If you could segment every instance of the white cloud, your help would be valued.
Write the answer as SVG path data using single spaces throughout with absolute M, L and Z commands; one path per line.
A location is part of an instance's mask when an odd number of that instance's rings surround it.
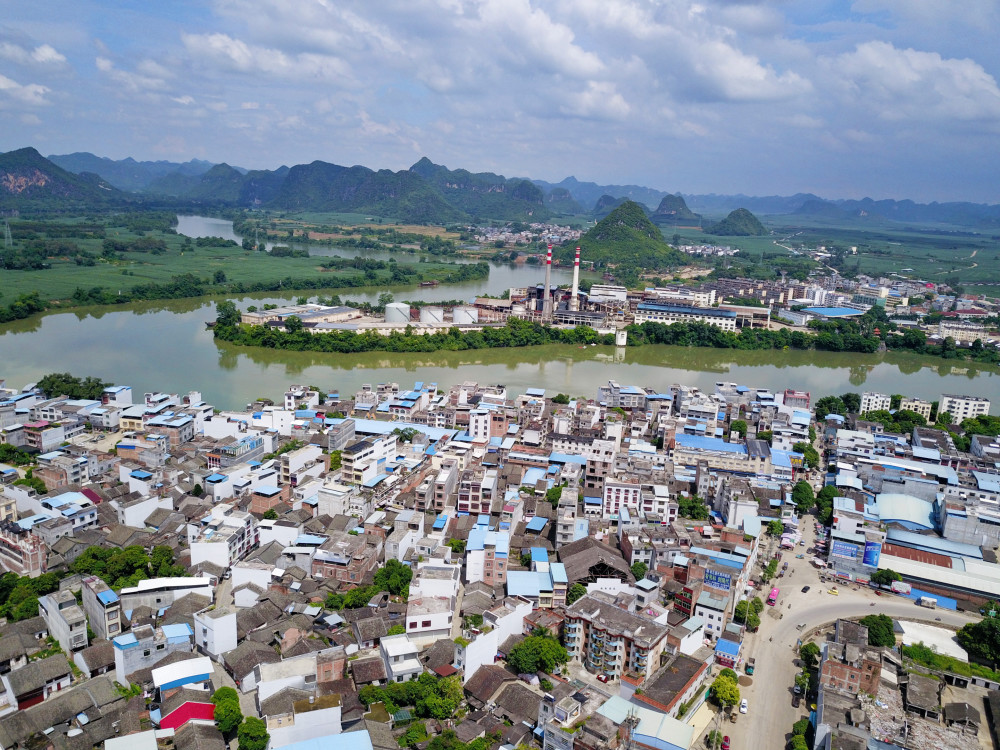
M 343 81 L 348 77 L 349 69 L 340 59 L 333 55 L 310 53 L 288 54 L 279 49 L 251 44 L 223 33 L 205 34 L 183 34 L 182 40 L 189 54 L 199 61 L 212 65 L 224 66 L 230 70 L 242 73 L 260 73 L 299 83 L 306 79 L 312 80 Z
M 22 65 L 38 64 L 43 65 L 60 65 L 66 62 L 66 57 L 47 44 L 43 44 L 29 50 L 20 45 L 9 42 L 1 42 L 0 47 L 0 57 Z
M 922 120 L 983 121 L 995 125 L 1000 116 L 1000 89 L 995 78 L 976 62 L 970 59 L 943 58 L 939 53 L 897 48 L 891 44 L 879 40 L 858 44 L 855 50 L 824 61 L 847 100 L 873 111 L 881 118 L 887 120 Z
M 95 60 L 95 64 L 98 70 L 103 73 L 126 93 L 131 94 L 146 94 L 161 91 L 166 88 L 167 83 L 165 79 L 170 74 L 163 66 L 151 61 L 141 61 L 137 66 L 137 72 L 132 72 L 120 69 L 109 59 L 99 55 Z
M 195 99 L 189 95 L 186 95 L 178 97 L 172 97 L 172 100 L 177 103 L 187 106 L 195 103 Z
M 5 96 L 19 103 L 34 106 L 46 105 L 48 102 L 45 97 L 51 91 L 47 87 L 37 84 L 29 84 L 23 85 L 7 77 L 0 74 L 0 94 Z

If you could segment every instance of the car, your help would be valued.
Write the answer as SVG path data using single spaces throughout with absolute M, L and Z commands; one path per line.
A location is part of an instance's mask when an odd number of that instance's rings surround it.
M 801 696 L 796 694 L 797 695 L 793 695 L 792 703 L 792 707 L 795 708 L 799 708 L 801 701 Z
M 800 540 L 799 544 L 800 548 L 801 546 L 805 546 L 805 542 L 804 540 Z
M 794 694 L 797 695 L 801 695 L 802 691 L 802 690 L 801 686 L 797 685 L 795 685 L 793 689 Z
M 740 703 L 739 712 L 742 714 L 748 714 L 748 700 L 745 698 L 743 698 Z
M 724 736 L 722 740 L 721 746 L 721 750 L 730 750 L 730 736 Z
M 875 592 L 876 596 L 882 596 L 882 592 L 877 590 Z
M 828 593 L 832 595 L 839 595 L 839 590 L 835 587 L 834 587 L 830 589 L 829 588 Z
M 811 587 L 807 585 L 805 586 L 803 586 L 801 590 L 802 593 L 807 593 L 810 591 Z
M 601 674 L 597 676 L 597 680 L 602 683 L 607 683 L 608 681 L 608 676 L 605 674 Z

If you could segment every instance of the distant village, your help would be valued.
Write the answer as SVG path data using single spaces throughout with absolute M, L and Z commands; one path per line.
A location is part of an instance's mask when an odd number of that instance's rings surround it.
M 99 399 L 78 399 L 0 383 L 0 443 L 33 465 L 0 464 L 0 556 L 8 589 L 29 591 L 28 608 L 12 606 L 1 632 L 0 747 L 153 749 L 168 735 L 177 747 L 226 748 L 226 708 L 242 715 L 240 747 L 383 749 L 403 746 L 477 748 L 700 748 L 707 730 L 694 719 L 726 669 L 744 672 L 790 655 L 751 647 L 750 600 L 768 598 L 771 628 L 785 600 L 778 588 L 791 560 L 815 577 L 944 610 L 971 609 L 1000 598 L 1000 444 L 977 435 L 963 452 L 945 430 L 921 426 L 899 435 L 863 415 L 891 409 L 891 395 L 865 392 L 856 408 L 815 415 L 820 394 L 719 382 L 711 392 L 680 384 L 659 389 L 610 381 L 586 398 L 532 387 L 518 394 L 499 384 L 372 383 L 352 394 L 292 384 L 282 398 L 233 411 L 215 409 L 196 392 L 134 394 L 128 385 L 107 386 Z M 982 723 L 977 712 L 939 707 L 940 688 L 900 689 L 930 678 L 909 672 L 893 649 L 868 647 L 866 631 L 845 619 L 821 642 L 817 675 L 816 747 L 854 748 L 834 738 L 892 738 L 905 724 L 879 719 L 868 695 L 897 696 L 909 731 L 948 738 Z M 942 394 L 936 406 L 956 421 L 989 414 L 990 401 L 976 395 Z M 825 488 L 815 527 L 801 488 Z M 930 417 L 932 403 L 908 397 L 897 407 Z M 745 698 L 730 720 L 747 721 Z

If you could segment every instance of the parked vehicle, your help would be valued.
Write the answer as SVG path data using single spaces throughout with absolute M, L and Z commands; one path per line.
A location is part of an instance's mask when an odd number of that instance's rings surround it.
M 828 593 L 832 595 L 839 595 L 839 591 L 836 587 L 832 587 L 832 588 L 828 590 Z
M 801 701 L 801 696 L 799 695 L 793 695 L 792 703 L 792 707 L 795 708 L 799 708 Z
M 933 597 L 921 596 L 918 600 L 917 605 L 933 609 L 937 607 L 937 599 Z
M 607 683 L 608 681 L 608 676 L 605 674 L 601 674 L 597 676 L 597 680 L 602 683 Z
M 745 698 L 743 698 L 740 703 L 739 712 L 742 714 L 748 714 L 748 700 Z
M 724 736 L 722 740 L 721 750 L 730 750 L 730 736 Z
M 748 675 L 753 675 L 755 670 L 755 659 L 756 658 L 752 657 L 747 660 L 745 667 L 745 673 Z
M 801 590 L 802 593 L 807 593 L 810 591 L 811 587 L 807 585 L 805 586 L 803 586 Z

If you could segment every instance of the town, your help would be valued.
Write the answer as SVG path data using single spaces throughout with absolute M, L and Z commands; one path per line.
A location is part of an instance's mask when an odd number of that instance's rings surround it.
M 373 383 L 352 394 L 293 384 L 279 401 L 263 399 L 238 411 L 217 411 L 196 392 L 132 394 L 131 388 L 61 375 L 17 388 L 0 383 L 0 552 L 4 638 L 0 747 L 153 747 L 170 731 L 177 747 L 311 748 L 544 748 L 774 748 L 784 743 L 846 750 L 876 740 L 906 747 L 978 748 L 1000 699 L 1000 678 L 957 645 L 994 616 L 1000 593 L 1000 445 L 987 398 L 943 393 L 936 402 L 892 394 L 816 394 L 719 382 L 712 393 L 679 384 L 657 388 L 608 382 L 592 395 L 552 393 L 541 387 L 514 394 L 501 384 Z

